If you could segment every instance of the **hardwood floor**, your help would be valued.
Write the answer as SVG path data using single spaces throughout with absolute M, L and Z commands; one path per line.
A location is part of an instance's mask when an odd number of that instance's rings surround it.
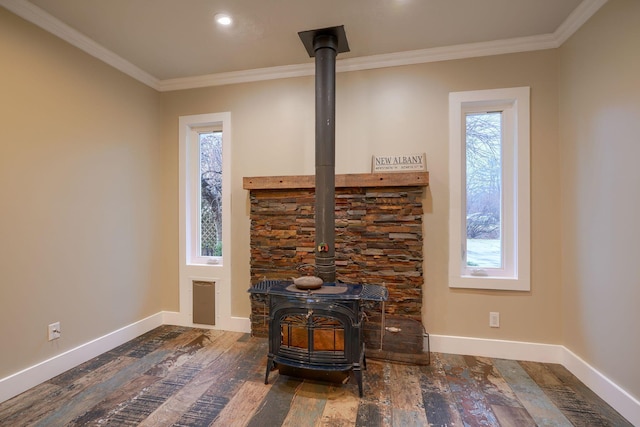
M 631 426 L 628 422 L 560 365 L 433 353 L 430 366 L 414 366 L 368 360 L 364 378 L 364 397 L 360 400 L 354 378 L 341 385 L 302 379 L 271 372 L 268 385 L 264 384 L 267 348 L 267 339 L 253 338 L 247 334 L 170 326 L 162 326 L 123 345 L 62 374 L 0 405 L 0 426 L 245 426 L 257 427 L 286 426 L 484 426 Z

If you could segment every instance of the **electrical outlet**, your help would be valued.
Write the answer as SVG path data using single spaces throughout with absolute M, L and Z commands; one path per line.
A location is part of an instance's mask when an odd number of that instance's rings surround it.
M 489 326 L 493 328 L 499 328 L 500 326 L 500 321 L 499 312 L 490 312 L 489 321 Z
M 56 323 L 49 324 L 48 327 L 48 337 L 49 341 L 51 341 L 57 339 L 61 337 L 61 331 L 60 322 L 54 322 Z

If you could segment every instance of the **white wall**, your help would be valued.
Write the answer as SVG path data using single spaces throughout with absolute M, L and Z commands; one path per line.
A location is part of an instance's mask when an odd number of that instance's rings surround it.
M 162 163 L 158 149 L 159 95 L 154 91 L 60 40 L 0 8 L 0 208 L 0 335 L 3 341 L 0 357 L 0 379 L 162 310 L 167 288 L 159 243 L 160 182 Z M 47 324 L 61 321 L 62 338 L 51 342 L 47 341 Z
M 637 0 L 611 0 L 561 48 L 560 99 L 562 214 L 563 303 L 562 308 L 565 345 L 640 401 L 640 341 L 637 330 L 640 320 L 640 268 L 638 244 L 640 240 L 640 189 L 640 169 L 637 164 L 640 156 L 640 4 Z
M 560 252 L 557 123 L 557 51 L 546 51 L 353 72 L 339 73 L 337 77 L 336 134 L 336 173 L 370 172 L 371 155 L 426 152 L 431 184 L 425 192 L 424 245 L 425 257 L 424 318 L 428 332 L 434 334 L 479 337 L 557 344 L 561 342 L 560 279 Z M 531 85 L 532 103 L 532 220 L 534 229 L 532 255 L 532 292 L 505 292 L 449 289 L 447 282 L 448 231 L 448 93 L 454 91 Z M 177 125 L 179 116 L 212 112 L 230 111 L 233 130 L 232 153 L 232 233 L 234 237 L 232 257 L 233 313 L 238 316 L 249 316 L 249 216 L 248 191 L 242 189 L 242 177 L 249 176 L 314 174 L 314 85 L 313 76 L 163 93 L 163 144 L 166 161 L 166 189 L 177 188 Z M 501 312 L 501 329 L 488 328 L 489 311 Z M 164 200 L 169 212 L 177 212 L 177 200 L 170 191 Z M 167 246 L 177 245 L 177 227 L 167 239 Z

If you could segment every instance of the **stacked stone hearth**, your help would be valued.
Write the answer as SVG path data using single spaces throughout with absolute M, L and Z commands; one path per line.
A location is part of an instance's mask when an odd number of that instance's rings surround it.
M 384 305 L 385 314 L 421 321 L 423 270 L 422 199 L 424 190 L 422 186 L 364 188 L 358 187 L 336 188 L 335 210 L 336 214 L 336 276 L 338 281 L 349 283 L 364 283 L 385 285 L 389 291 L 389 299 Z M 314 189 L 260 189 L 250 191 L 251 211 L 251 281 L 253 285 L 265 279 L 287 279 L 300 275 L 299 266 L 314 263 Z M 268 336 L 268 309 L 263 296 L 251 295 L 251 319 L 253 336 Z M 382 303 L 375 303 L 367 307 L 367 316 L 372 318 L 381 315 Z

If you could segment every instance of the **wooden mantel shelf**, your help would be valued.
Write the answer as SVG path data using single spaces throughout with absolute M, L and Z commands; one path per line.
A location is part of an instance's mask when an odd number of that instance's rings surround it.
M 335 176 L 335 188 L 356 187 L 400 187 L 417 186 L 426 187 L 429 183 L 429 172 L 396 172 L 392 173 L 339 174 Z M 315 175 L 299 175 L 295 176 L 243 177 L 243 188 L 247 190 L 288 189 L 294 189 L 315 188 Z

